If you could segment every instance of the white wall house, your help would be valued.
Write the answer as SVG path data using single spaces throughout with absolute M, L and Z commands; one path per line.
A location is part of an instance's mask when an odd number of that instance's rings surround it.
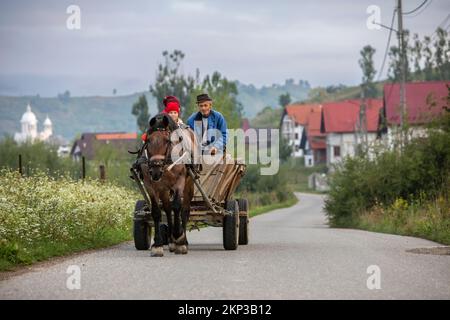
M 326 135 L 327 165 L 331 170 L 334 165 L 338 164 L 347 157 L 355 157 L 359 146 L 364 140 L 364 145 L 367 141 L 367 147 L 373 145 L 377 139 L 378 126 L 380 109 L 382 108 L 382 99 L 366 99 L 366 121 L 364 135 L 360 129 L 360 107 L 363 101 L 357 100 L 348 100 L 339 102 L 325 103 L 323 106 L 322 121 L 323 125 L 321 129 Z
M 281 133 L 283 137 L 287 139 L 293 150 L 292 157 L 301 157 L 305 155 L 305 150 L 301 146 L 301 139 L 308 121 L 309 114 L 311 113 L 313 109 L 319 107 L 317 105 L 293 104 L 285 107 L 282 117 L 281 122 Z
M 405 118 L 408 126 L 407 137 L 409 139 L 420 137 L 425 137 L 427 134 L 426 124 L 443 112 L 443 103 L 438 103 L 446 100 L 448 93 L 447 86 L 448 82 L 442 81 L 429 81 L 425 82 L 414 82 L 406 84 L 406 108 L 405 112 L 407 116 Z M 399 144 L 401 131 L 400 126 L 400 86 L 397 82 L 384 85 L 384 105 L 383 112 L 380 116 L 379 123 L 384 125 L 379 132 L 380 139 L 385 147 L 392 148 Z M 436 105 L 433 107 L 433 101 Z
M 358 138 L 354 131 L 351 133 L 330 133 L 326 135 L 327 155 L 327 165 L 329 166 L 340 163 L 345 157 L 355 157 L 357 150 L 357 146 L 362 142 Z M 377 133 L 371 132 L 367 134 L 367 141 L 369 146 L 373 145 L 377 138 Z

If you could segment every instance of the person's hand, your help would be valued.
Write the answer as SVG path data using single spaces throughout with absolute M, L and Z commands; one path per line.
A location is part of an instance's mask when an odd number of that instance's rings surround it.
M 215 155 L 217 152 L 217 148 L 213 147 L 212 147 L 210 151 L 211 155 Z

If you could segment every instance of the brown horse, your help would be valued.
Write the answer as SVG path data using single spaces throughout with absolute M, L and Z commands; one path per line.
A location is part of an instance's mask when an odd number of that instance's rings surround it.
M 151 212 L 154 223 L 155 230 L 154 243 L 151 249 L 151 255 L 159 257 L 163 255 L 163 241 L 160 228 L 161 220 L 161 210 L 159 204 L 160 200 L 167 217 L 169 244 L 169 250 L 178 254 L 186 254 L 188 251 L 188 246 L 186 234 L 187 223 L 189 219 L 190 209 L 190 203 L 193 197 L 194 191 L 194 183 L 187 171 L 186 165 L 182 162 L 178 163 L 173 163 L 172 154 L 175 147 L 182 142 L 182 138 L 173 133 L 174 125 L 171 118 L 166 115 L 160 115 L 151 119 L 150 124 L 150 128 L 147 134 L 148 142 L 145 146 L 144 151 L 147 161 L 141 164 L 141 168 L 143 175 L 144 184 L 149 194 L 151 201 Z M 193 132 L 189 129 L 178 129 L 182 131 L 182 136 L 187 137 L 194 144 L 194 137 Z M 172 210 L 174 219 L 172 222 Z M 182 152 L 181 148 L 177 148 Z

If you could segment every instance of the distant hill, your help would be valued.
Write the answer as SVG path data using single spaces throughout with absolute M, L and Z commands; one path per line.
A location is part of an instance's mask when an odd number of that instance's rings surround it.
M 338 85 L 336 86 L 320 87 L 314 88 L 309 90 L 307 98 L 303 99 L 292 99 L 292 103 L 296 102 L 309 103 L 322 103 L 332 101 L 340 101 L 350 99 L 359 99 L 361 96 L 361 86 L 350 86 Z M 250 119 L 250 126 L 256 128 L 278 128 L 283 110 L 281 107 L 273 108 L 269 107 L 265 107 L 257 113 L 254 117 Z M 377 82 L 376 85 L 378 93 L 377 98 L 382 98 L 384 82 Z
M 247 85 L 237 82 L 238 91 L 239 91 L 238 99 L 244 107 L 244 116 L 251 119 L 267 106 L 274 108 L 278 107 L 279 105 L 278 99 L 281 94 L 289 93 L 292 101 L 298 101 L 306 99 L 311 88 L 308 81 L 300 80 L 296 84 L 293 79 L 287 79 L 283 85 L 278 84 L 274 84 L 270 86 L 265 86 L 258 88 L 252 85 Z
M 32 109 L 38 119 L 38 130 L 42 131 L 42 123 L 48 113 L 53 123 L 53 130 L 55 135 L 59 135 L 70 141 L 83 132 L 114 131 L 123 131 L 132 132 L 136 131 L 136 119 L 131 113 L 131 108 L 133 104 L 143 92 L 138 92 L 130 95 L 118 96 L 104 96 L 72 97 L 62 94 L 57 97 L 23 96 L 0 96 L 0 138 L 7 134 L 12 135 L 20 130 L 20 118 L 25 111 L 27 103 L 31 103 Z M 252 85 L 247 85 L 237 82 L 239 92 L 238 99 L 244 107 L 244 116 L 251 118 L 267 106 L 277 107 L 279 95 L 289 92 L 293 101 L 306 98 L 310 88 L 308 82 L 300 80 L 297 84 L 292 80 L 286 80 L 285 84 L 281 85 L 277 84 L 257 88 Z M 145 94 L 149 103 L 151 116 L 156 113 L 156 104 L 152 95 L 148 91 Z
M 332 101 L 339 101 L 351 99 L 359 99 L 361 96 L 361 86 L 351 86 L 337 85 L 339 86 L 318 87 L 310 90 L 309 93 L 308 98 L 301 102 L 308 103 L 320 103 Z M 383 87 L 386 81 L 382 81 L 378 82 L 374 82 L 377 89 L 377 94 L 376 98 L 382 98 L 383 94 Z
M 76 135 L 84 132 L 113 131 L 123 131 L 136 132 L 136 119 L 131 113 L 131 107 L 141 93 L 136 93 L 131 95 L 121 96 L 102 97 L 98 96 L 88 97 L 52 97 L 26 96 L 16 97 L 0 96 L 0 138 L 6 134 L 13 135 L 15 132 L 20 131 L 20 121 L 22 114 L 25 112 L 27 103 L 31 103 L 32 109 L 38 120 L 38 131 L 42 131 L 42 124 L 47 114 L 48 114 L 53 123 L 53 131 L 55 135 L 59 135 L 70 141 L 74 139 Z M 156 108 L 150 93 L 146 93 L 150 106 L 150 112 L 155 115 L 155 111 L 151 108 Z
M 269 107 L 266 107 L 257 114 L 254 118 L 250 120 L 250 126 L 254 128 L 279 128 L 282 112 L 283 114 L 283 109 L 280 107 L 275 109 L 268 106 Z

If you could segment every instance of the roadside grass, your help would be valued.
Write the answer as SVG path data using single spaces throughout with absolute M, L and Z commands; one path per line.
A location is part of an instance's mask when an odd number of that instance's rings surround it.
M 278 209 L 290 207 L 294 205 L 298 202 L 298 200 L 294 195 L 284 202 L 276 203 L 264 206 L 260 206 L 255 208 L 254 209 L 250 208 L 249 217 L 253 217 L 273 210 Z
M 419 205 L 415 204 L 411 205 L 399 198 L 394 204 L 386 208 L 382 206 L 376 206 L 369 211 L 353 218 L 354 222 L 351 223 L 354 227 L 370 231 L 418 237 L 434 241 L 446 245 L 450 245 L 450 201 L 448 198 L 440 197 L 436 199 Z
M 101 183 L 95 180 L 75 181 L 65 177 L 53 178 L 42 172 L 30 177 L 21 177 L 19 173 L 1 169 L 0 176 L 0 270 L 7 270 L 19 265 L 26 265 L 53 257 L 95 248 L 110 246 L 131 239 L 131 229 L 132 213 L 137 193 L 131 190 L 108 183 Z
M 102 235 L 91 239 L 85 239 L 81 241 L 78 239 L 65 242 L 57 242 L 49 240 L 37 242 L 30 245 L 23 243 L 15 243 L 2 248 L 0 254 L 0 271 L 6 271 L 11 270 L 18 266 L 30 265 L 37 262 L 47 260 L 50 258 L 58 257 L 94 249 L 98 249 L 107 247 L 127 241 L 132 240 L 131 228 L 127 229 L 113 229 L 105 230 Z M 131 218 L 130 223 L 131 226 Z
M 325 164 L 320 164 L 313 167 L 305 167 L 304 162 L 304 157 L 299 158 L 291 158 L 283 165 L 285 170 L 289 172 L 289 174 L 285 176 L 288 187 L 293 191 L 298 192 L 310 193 L 317 194 L 326 194 L 326 192 L 317 191 L 309 188 L 308 183 L 308 178 L 311 174 L 316 173 L 327 173 L 327 168 Z
M 402 131 L 402 135 L 409 135 L 405 141 L 395 141 L 400 148 L 389 149 L 383 145 L 373 146 L 374 158 L 363 155 L 357 157 L 347 158 L 338 166 L 330 179 L 330 190 L 325 201 L 325 210 L 332 227 L 359 228 L 372 231 L 419 237 L 445 244 L 450 245 L 450 114 L 448 111 L 430 123 L 427 127 L 424 135 L 413 137 L 407 127 Z

